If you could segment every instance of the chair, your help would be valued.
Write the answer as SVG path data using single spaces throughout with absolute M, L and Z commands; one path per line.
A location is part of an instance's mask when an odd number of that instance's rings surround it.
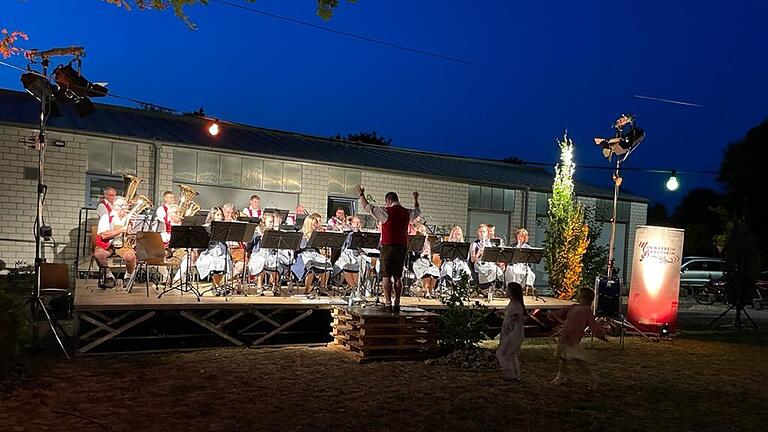
M 40 296 L 45 299 L 46 306 L 57 319 L 68 319 L 71 313 L 72 297 L 72 293 L 70 290 L 69 270 L 67 265 L 63 263 L 42 263 L 40 269 Z
M 137 266 L 136 273 L 143 267 L 146 275 L 146 289 L 147 297 L 149 297 L 149 267 L 154 266 L 155 268 L 164 267 L 170 267 L 165 258 L 165 248 L 160 233 L 156 232 L 138 232 L 136 235 L 136 242 L 135 251 L 137 258 Z M 130 293 L 132 286 L 128 290 Z

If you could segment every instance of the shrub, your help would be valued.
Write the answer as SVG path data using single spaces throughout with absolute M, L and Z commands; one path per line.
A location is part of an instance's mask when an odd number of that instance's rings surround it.
M 476 348 L 476 344 L 486 338 L 485 334 L 488 327 L 486 319 L 489 309 L 478 302 L 471 304 L 469 298 L 471 287 L 468 276 L 464 275 L 457 283 L 449 296 L 442 301 L 448 307 L 441 315 L 439 319 L 439 343 L 445 350 L 450 352 L 461 349 L 471 349 Z

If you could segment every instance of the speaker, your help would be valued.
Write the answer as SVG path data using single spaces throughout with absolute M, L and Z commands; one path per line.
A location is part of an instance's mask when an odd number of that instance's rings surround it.
M 622 284 L 620 278 L 608 278 L 604 276 L 598 276 L 595 281 L 595 288 L 594 315 L 597 317 L 616 317 L 620 316 L 620 311 Z

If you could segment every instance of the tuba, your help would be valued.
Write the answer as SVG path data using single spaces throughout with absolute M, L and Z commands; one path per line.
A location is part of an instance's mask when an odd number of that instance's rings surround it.
M 199 194 L 191 187 L 183 184 L 179 184 L 180 194 L 178 209 L 177 214 L 178 212 L 179 217 L 191 216 L 197 213 L 201 208 L 201 206 L 192 200 Z
M 144 180 L 139 177 L 128 174 L 123 174 L 123 195 L 128 205 L 133 204 L 134 199 L 140 183 Z
M 134 217 L 153 205 L 152 201 L 144 195 L 136 196 L 131 208 L 126 218 L 127 223 L 129 224 L 133 217 Z M 125 233 L 123 239 L 123 247 L 127 247 L 134 248 L 136 243 L 136 235 L 134 234 Z

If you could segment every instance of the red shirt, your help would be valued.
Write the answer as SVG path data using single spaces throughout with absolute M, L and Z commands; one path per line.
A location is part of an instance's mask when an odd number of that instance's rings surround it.
M 382 224 L 381 237 L 381 245 L 401 245 L 406 246 L 408 239 L 408 227 L 410 220 L 410 214 L 409 210 L 397 204 L 385 208 L 387 215 L 387 220 Z

